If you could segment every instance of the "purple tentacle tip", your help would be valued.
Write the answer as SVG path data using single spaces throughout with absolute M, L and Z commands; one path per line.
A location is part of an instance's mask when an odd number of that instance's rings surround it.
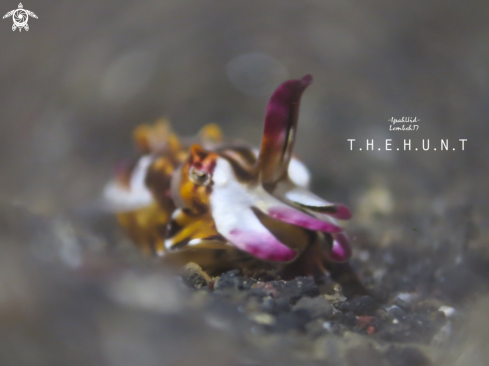
M 342 204 L 336 204 L 336 212 L 334 213 L 327 213 L 331 216 L 337 219 L 342 220 L 347 220 L 351 219 L 352 215 L 348 207 Z
M 320 220 L 294 209 L 285 207 L 275 207 L 268 210 L 268 214 L 273 218 L 281 221 L 287 223 L 305 228 L 310 230 L 317 231 L 315 230 L 331 233 L 337 233 L 342 231 L 342 228 L 328 222 Z
M 235 229 L 229 233 L 228 237 L 236 247 L 261 259 L 276 262 L 287 262 L 292 260 L 296 257 L 296 252 L 279 241 L 270 233 L 266 233 L 256 234 Z
M 331 251 L 329 255 L 332 260 L 336 262 L 344 262 L 348 260 L 351 256 L 351 250 L 347 236 L 343 233 L 339 233 L 337 234 L 333 234 L 333 245 Z
M 313 80 L 313 79 L 312 75 L 308 74 L 304 76 L 301 80 L 301 81 L 304 86 L 308 86 L 312 84 Z

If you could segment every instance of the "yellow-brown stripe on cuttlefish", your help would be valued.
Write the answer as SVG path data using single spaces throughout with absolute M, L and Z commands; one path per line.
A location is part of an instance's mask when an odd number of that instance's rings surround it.
M 170 191 L 172 175 L 175 171 L 176 165 L 172 160 L 165 156 L 154 159 L 155 160 L 148 169 L 145 179 L 145 184 L 151 192 L 153 196 L 158 202 L 160 206 L 170 212 L 172 212 L 175 208 L 173 200 L 171 197 Z
M 133 134 L 134 141 L 137 148 L 142 154 L 156 153 L 163 154 L 176 155 L 181 149 L 181 145 L 177 135 L 172 130 L 167 119 L 161 119 L 152 125 L 141 125 L 136 128 Z
M 257 160 L 256 156 L 252 149 L 246 146 L 235 146 L 233 147 L 229 147 L 218 150 L 219 156 L 227 160 L 230 164 L 237 179 L 243 183 L 249 183 L 257 180 L 257 175 L 254 170 L 255 165 Z
M 117 214 L 117 218 L 120 224 L 125 230 L 129 236 L 136 244 L 142 248 L 145 254 L 149 254 L 152 252 L 158 252 L 163 250 L 167 222 L 170 217 L 170 212 L 163 209 L 155 202 L 150 205 L 133 211 L 125 212 L 121 212 Z
M 221 246 L 225 244 L 225 239 L 221 237 L 216 230 L 214 222 L 209 213 L 193 215 L 188 209 L 178 209 L 173 213 L 172 218 L 167 227 L 165 243 L 166 249 L 173 250 L 182 248 L 188 245 L 194 246 L 192 245 L 203 244 L 204 248 L 206 243 L 220 243 Z

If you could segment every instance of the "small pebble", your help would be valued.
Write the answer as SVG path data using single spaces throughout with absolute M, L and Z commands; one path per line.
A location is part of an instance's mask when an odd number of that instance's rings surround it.
M 396 299 L 400 299 L 400 300 L 409 304 L 415 302 L 419 297 L 419 295 L 415 293 L 399 293 L 396 298 Z
M 297 277 L 290 281 L 274 281 L 270 283 L 276 291 L 278 297 L 283 298 L 287 298 L 293 303 L 303 297 L 314 297 L 319 295 L 319 289 L 316 283 L 312 278 L 304 277 Z
M 403 310 L 408 312 L 411 310 L 411 306 L 409 302 L 405 301 L 398 297 L 394 300 L 394 304 L 399 308 Z
M 254 313 L 249 315 L 249 318 L 255 322 L 259 324 L 266 325 L 273 325 L 275 322 L 275 317 L 272 316 L 272 315 L 265 313 Z
M 327 319 L 331 317 L 334 310 L 332 305 L 328 302 L 324 296 L 314 297 L 316 298 L 305 297 L 301 298 L 293 308 L 293 310 L 303 309 L 309 311 L 312 319 L 321 318 L 319 317 Z
M 239 270 L 233 270 L 227 272 L 220 276 L 215 284 L 214 289 L 219 291 L 226 290 L 249 290 L 255 284 L 256 280 L 249 278 L 243 278 L 241 275 Z
M 346 297 L 341 293 L 339 292 L 337 292 L 331 295 L 327 294 L 324 295 L 324 296 L 328 302 L 334 305 L 346 301 Z
M 346 301 L 337 305 L 338 308 L 343 311 L 350 311 L 356 315 L 375 315 L 376 309 L 377 311 L 378 306 L 377 302 L 369 296 L 361 296 L 348 301 Z
M 399 307 L 395 305 L 390 305 L 392 306 L 387 306 L 383 307 L 392 318 L 398 319 L 402 319 L 405 315 L 406 314 L 404 310 Z
M 438 310 L 439 311 L 444 313 L 447 318 L 453 317 L 454 316 L 456 312 L 455 308 L 447 306 L 440 306 Z
M 358 324 L 358 325 L 361 329 L 365 329 L 368 326 L 373 322 L 375 318 L 372 316 L 359 316 L 357 320 Z
M 276 299 L 270 296 L 266 296 L 263 300 L 262 304 L 261 305 L 261 310 L 268 313 L 273 314 L 277 314 L 282 312 L 286 312 L 290 311 L 290 304 L 288 300 L 289 299 Z
M 208 274 L 198 265 L 196 263 L 190 262 L 184 268 L 182 274 L 182 279 L 188 286 L 197 290 L 203 287 L 208 287 L 212 280 Z

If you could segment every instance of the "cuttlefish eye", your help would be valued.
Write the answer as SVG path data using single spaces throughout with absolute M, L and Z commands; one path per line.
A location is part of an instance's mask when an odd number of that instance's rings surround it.
M 197 185 L 203 186 L 207 186 L 210 182 L 211 178 L 209 173 L 205 171 L 194 168 L 196 167 L 191 167 L 189 170 L 189 177 L 192 182 Z

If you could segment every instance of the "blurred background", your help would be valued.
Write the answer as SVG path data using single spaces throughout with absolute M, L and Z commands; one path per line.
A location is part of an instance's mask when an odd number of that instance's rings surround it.
M 402 231 L 385 238 L 385 227 L 376 226 L 383 215 L 410 222 L 406 226 L 430 228 L 425 213 L 443 222 L 441 231 L 418 239 L 421 244 L 442 238 L 458 242 L 465 232 L 460 228 L 469 218 L 479 234 L 470 237 L 470 246 L 484 251 L 488 249 L 489 225 L 488 215 L 489 99 L 489 3 L 478 1 L 444 1 L 406 2 L 342 0 L 179 1 L 173 0 L 67 1 L 24 1 L 24 8 L 33 11 L 39 19 L 29 18 L 29 32 L 11 32 L 12 18 L 0 21 L 0 193 L 3 235 L 0 275 L 6 284 L 0 288 L 1 321 L 8 325 L 2 337 L 9 340 L 4 364 L 93 364 L 130 365 L 135 360 L 122 356 L 128 330 L 148 336 L 146 313 L 128 315 L 105 298 L 106 288 L 70 275 L 80 240 L 97 253 L 103 239 L 84 232 L 74 235 L 65 215 L 96 202 L 117 161 L 134 155 L 131 133 L 135 126 L 167 116 L 177 134 L 193 135 L 206 123 L 217 122 L 228 136 L 259 144 L 268 96 L 280 82 L 310 73 L 315 79 L 303 98 L 295 153 L 312 169 L 314 190 L 329 200 L 349 203 L 357 217 L 351 222 L 384 246 L 393 237 L 403 238 Z M 464 151 L 350 151 L 350 138 L 358 141 L 412 138 L 414 144 L 428 138 L 435 145 L 442 139 L 467 139 Z M 221 364 L 230 362 L 240 341 L 204 327 L 191 339 L 185 338 L 185 346 L 198 344 L 203 338 L 216 337 L 228 345 Z M 390 117 L 415 116 L 421 121 L 418 132 L 389 132 Z M 119 259 L 101 254 L 89 259 L 105 274 L 121 266 Z M 158 364 L 163 356 L 145 343 L 135 343 L 134 355 L 141 351 L 149 357 L 146 364 Z M 150 268 L 136 257 L 131 263 L 149 276 L 164 269 Z M 113 317 L 102 326 L 91 316 L 102 308 Z M 17 2 L 1 1 L 0 14 L 17 8 Z M 179 329 L 195 328 L 185 315 L 175 323 Z M 86 306 L 69 303 L 68 298 L 89 299 Z M 75 348 L 97 333 L 102 340 Z M 201 358 L 200 348 L 188 357 L 187 364 Z M 48 334 L 53 338 L 41 346 L 37 340 Z M 136 279 L 122 276 L 125 285 L 130 287 Z M 173 314 L 175 304 L 168 304 L 164 314 Z M 448 213 L 463 207 L 462 217 Z M 94 324 L 75 322 L 87 316 Z M 30 354 L 25 360 L 17 357 L 24 351 Z M 202 352 L 217 345 L 207 342 Z M 136 326 L 119 321 L 128 317 Z M 51 250 L 64 253 L 54 259 Z M 19 330 L 19 323 L 27 323 L 25 331 Z M 54 357 L 57 348 L 65 350 Z

